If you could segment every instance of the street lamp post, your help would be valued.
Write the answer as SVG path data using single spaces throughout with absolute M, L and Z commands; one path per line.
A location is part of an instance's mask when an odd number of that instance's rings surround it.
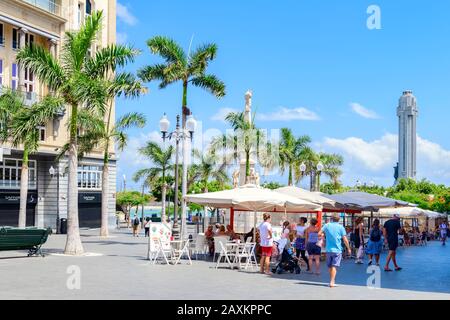
M 160 128 L 162 135 L 163 141 L 167 140 L 175 139 L 176 145 L 175 175 L 174 216 L 173 230 L 178 227 L 178 192 L 179 184 L 178 180 L 179 176 L 178 172 L 179 160 L 179 142 L 182 141 L 183 145 L 183 160 L 182 193 L 182 205 L 181 228 L 181 239 L 185 238 L 184 237 L 186 226 L 186 204 L 184 200 L 187 193 L 187 155 L 186 140 L 189 138 L 192 142 L 194 132 L 196 127 L 196 122 L 192 115 L 189 115 L 185 124 L 186 130 L 180 128 L 180 117 L 178 114 L 175 132 L 168 133 L 169 129 L 170 123 L 165 114 L 160 121 Z
M 320 191 L 320 174 L 322 170 L 323 172 L 324 166 L 322 163 L 323 162 L 319 162 L 316 167 L 312 171 L 313 175 L 311 176 L 317 177 L 317 184 L 315 181 L 311 181 L 310 186 L 310 191 Z M 303 177 L 307 169 L 307 167 L 305 163 L 303 162 L 300 166 L 299 168 L 302 174 L 302 178 Z M 319 190 L 315 190 L 318 188 L 319 188 Z M 315 179 L 310 179 L 313 180 Z
M 319 160 L 319 163 L 318 163 L 316 168 L 317 172 L 317 183 L 316 188 L 319 190 L 315 190 L 320 192 L 320 175 L 323 170 L 324 170 L 324 165 Z
M 52 165 L 49 170 L 49 173 L 52 178 L 56 173 L 57 175 L 57 199 L 56 222 L 56 234 L 59 234 L 60 232 L 60 218 L 59 199 L 60 194 L 59 189 L 59 168 L 57 173 L 57 171 Z

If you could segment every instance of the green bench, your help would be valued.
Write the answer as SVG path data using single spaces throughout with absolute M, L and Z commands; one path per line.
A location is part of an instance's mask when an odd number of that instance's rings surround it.
M 41 249 L 42 245 L 47 241 L 48 237 L 52 232 L 52 228 L 44 229 L 39 229 L 34 227 L 22 229 L 10 227 L 0 227 L 0 251 L 28 250 L 28 257 L 36 255 L 40 255 L 44 258 L 44 255 Z

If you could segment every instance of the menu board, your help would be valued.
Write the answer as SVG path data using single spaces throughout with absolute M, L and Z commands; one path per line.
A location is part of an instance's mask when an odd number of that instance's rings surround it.
M 150 223 L 149 233 L 150 231 L 149 238 L 150 252 L 153 252 L 158 251 L 159 241 L 160 239 L 163 244 L 170 246 L 170 242 L 172 239 L 172 232 L 170 227 L 166 224 L 158 222 L 152 222 L 153 223 Z

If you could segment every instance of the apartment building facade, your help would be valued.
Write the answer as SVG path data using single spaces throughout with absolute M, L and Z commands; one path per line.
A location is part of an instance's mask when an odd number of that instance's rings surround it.
M 116 42 L 116 0 L 0 0 L 0 86 L 9 87 L 24 92 L 25 103 L 30 105 L 40 99 L 48 93 L 47 88 L 38 81 L 30 71 L 20 67 L 15 60 L 18 50 L 23 46 L 30 43 L 38 44 L 48 48 L 53 55 L 57 56 L 63 43 L 65 31 L 78 29 L 86 17 L 96 10 L 102 10 L 104 14 L 104 26 L 98 40 L 93 46 L 92 51 Z M 58 221 L 67 216 L 68 170 L 67 158 L 57 159 L 56 157 L 68 140 L 67 122 L 71 110 L 66 105 L 66 110 L 49 122 L 39 127 L 40 143 L 39 151 L 30 157 L 29 193 L 27 199 L 27 225 L 31 226 L 56 228 Z M 95 151 L 80 160 L 78 169 L 79 209 L 80 227 L 100 227 L 102 176 L 103 163 L 101 151 Z M 0 144 L 0 225 L 16 226 L 18 222 L 22 149 Z M 110 224 L 115 225 L 116 162 L 112 148 L 113 159 L 110 164 L 109 195 L 108 200 L 110 211 Z

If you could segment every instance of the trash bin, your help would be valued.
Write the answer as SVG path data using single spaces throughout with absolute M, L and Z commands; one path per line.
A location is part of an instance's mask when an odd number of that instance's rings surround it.
M 60 234 L 67 234 L 67 219 L 65 218 L 61 218 L 60 221 Z

